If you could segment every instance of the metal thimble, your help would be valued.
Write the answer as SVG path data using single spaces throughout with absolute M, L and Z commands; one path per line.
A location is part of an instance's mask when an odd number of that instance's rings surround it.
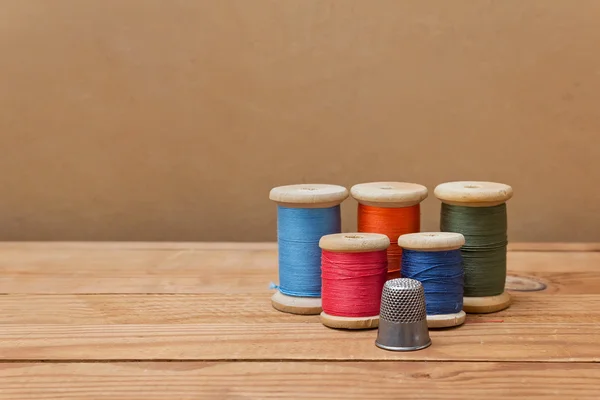
M 405 278 L 391 279 L 385 283 L 382 293 L 378 333 L 376 341 L 376 346 L 383 349 L 397 351 L 409 351 L 422 349 L 428 347 L 431 343 L 427 322 L 424 289 L 421 283 L 417 280 Z

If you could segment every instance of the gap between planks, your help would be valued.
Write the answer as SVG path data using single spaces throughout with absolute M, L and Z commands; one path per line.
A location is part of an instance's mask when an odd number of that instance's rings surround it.
M 272 363 L 278 364 L 285 363 L 321 363 L 328 364 L 333 363 L 338 364 L 381 363 L 386 364 L 405 363 L 409 364 L 430 363 L 442 364 L 449 363 L 466 363 L 470 364 L 474 363 L 481 364 L 492 363 L 515 364 L 530 364 L 557 365 L 564 364 L 566 367 L 572 364 L 583 365 L 587 364 L 594 365 L 598 365 L 600 361 L 556 361 L 550 362 L 537 360 L 509 361 L 487 360 L 467 361 L 445 360 L 425 361 L 417 359 L 381 359 L 361 360 L 347 359 L 325 360 L 316 358 L 312 359 L 311 358 L 290 360 L 282 360 L 281 358 L 271 359 L 268 358 L 260 359 L 157 359 L 100 359 L 96 360 L 76 359 L 61 359 L 57 360 L 47 359 L 0 359 L 0 369 L 3 364 L 73 364 L 136 364 L 145 363 L 168 364 L 221 363 L 245 363 L 249 364 Z

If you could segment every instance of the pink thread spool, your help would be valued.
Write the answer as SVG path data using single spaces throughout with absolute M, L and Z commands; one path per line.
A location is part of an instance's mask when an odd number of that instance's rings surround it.
M 353 329 L 378 328 L 381 293 L 387 277 L 387 249 L 391 242 L 386 235 L 374 233 L 341 233 L 322 236 L 319 245 L 322 250 L 322 301 L 323 311 L 320 316 L 321 321 L 324 325 L 332 328 Z

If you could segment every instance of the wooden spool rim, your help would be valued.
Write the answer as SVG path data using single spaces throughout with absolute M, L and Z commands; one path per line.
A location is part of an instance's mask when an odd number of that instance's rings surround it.
M 293 208 L 325 208 L 337 206 L 343 202 L 349 195 L 348 191 L 344 186 L 325 184 L 295 184 L 272 188 L 269 194 L 269 199 L 282 206 Z
M 513 190 L 511 186 L 502 183 L 479 181 L 457 181 L 439 184 L 434 190 L 434 195 L 440 200 L 447 204 L 454 205 L 472 207 L 490 207 L 504 203 L 511 199 L 513 195 Z
M 386 208 L 405 207 L 413 206 L 422 202 L 428 195 L 428 189 L 424 186 L 416 183 L 400 182 L 370 182 L 366 183 L 357 184 L 351 187 L 350 192 L 353 198 L 364 205 Z
M 386 235 L 375 233 L 341 233 L 325 235 L 319 240 L 319 247 L 324 250 L 335 252 L 365 252 L 386 250 L 390 245 L 390 240 Z
M 463 310 L 467 313 L 490 313 L 503 310 L 509 307 L 511 303 L 511 295 L 506 291 L 499 295 L 484 297 L 463 297 Z
M 379 315 L 367 317 L 349 317 L 335 316 L 329 315 L 323 311 L 320 315 L 320 319 L 322 324 L 328 327 L 338 329 L 370 329 L 377 328 L 379 323 Z
M 414 250 L 428 252 L 456 250 L 462 247 L 465 243 L 465 239 L 463 235 L 459 233 L 449 232 L 420 232 L 418 233 L 414 233 L 401 235 L 398 239 L 398 245 L 404 249 Z
M 438 315 L 427 315 L 428 328 L 445 328 L 457 326 L 461 325 L 465 322 L 466 318 L 466 314 L 462 309 L 459 313 Z
M 321 298 L 301 297 L 290 296 L 283 294 L 278 290 L 273 295 L 271 299 L 272 306 L 277 310 L 283 312 L 300 315 L 317 315 L 321 313 L 322 309 L 322 302 Z

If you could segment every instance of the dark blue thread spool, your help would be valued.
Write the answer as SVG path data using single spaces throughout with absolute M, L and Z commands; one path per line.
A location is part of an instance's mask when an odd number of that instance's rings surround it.
M 456 326 L 463 324 L 467 314 L 463 311 L 464 277 L 463 261 L 460 249 L 465 241 L 464 236 L 458 233 L 444 232 L 422 232 L 400 236 L 398 243 L 403 252 L 401 272 L 402 277 L 418 280 L 424 286 L 428 325 L 431 328 L 439 328 Z

